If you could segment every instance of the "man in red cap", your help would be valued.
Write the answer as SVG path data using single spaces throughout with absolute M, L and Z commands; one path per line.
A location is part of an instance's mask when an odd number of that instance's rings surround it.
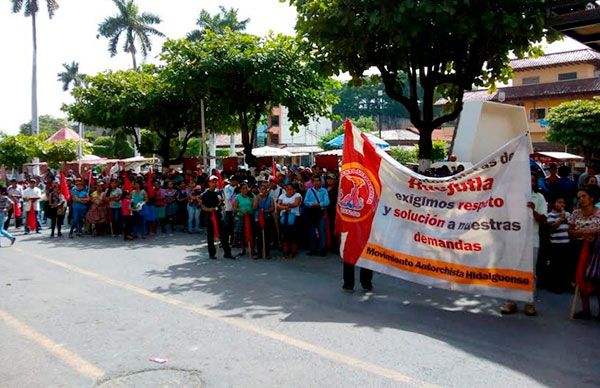
M 219 235 L 222 247 L 224 251 L 224 258 L 234 259 L 231 252 L 228 233 L 226 229 L 223 225 L 221 210 L 223 199 L 216 190 L 218 181 L 218 177 L 214 175 L 209 177 L 208 183 L 208 187 L 201 196 L 202 210 L 206 216 L 207 234 L 207 240 L 210 259 L 216 259 L 215 234 L 215 224 Z M 215 222 L 213 217 L 217 218 Z

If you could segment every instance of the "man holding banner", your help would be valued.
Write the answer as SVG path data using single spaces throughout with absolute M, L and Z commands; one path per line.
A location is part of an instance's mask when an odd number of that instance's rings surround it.
M 522 134 L 467 170 L 450 177 L 434 178 L 419 175 L 399 163 L 373 145 L 364 134 L 357 130 L 347 120 L 337 208 L 337 230 L 340 234 L 340 251 L 345 263 L 373 270 L 425 285 L 527 302 L 533 302 L 534 279 L 533 270 L 533 213 L 522 211 L 531 198 L 528 143 L 527 134 Z
M 221 214 L 222 198 L 217 192 L 218 177 L 213 175 L 209 177 L 208 183 L 208 187 L 201 196 L 202 210 L 206 217 L 207 235 L 207 239 L 209 255 L 211 259 L 216 259 L 215 235 L 219 237 L 224 251 L 224 258 L 233 259 L 229 242 L 229 237 L 227 231 L 223 226 L 222 218 Z

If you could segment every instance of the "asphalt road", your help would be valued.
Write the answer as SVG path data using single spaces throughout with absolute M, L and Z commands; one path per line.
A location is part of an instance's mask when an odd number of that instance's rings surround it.
M 572 322 L 568 319 L 570 296 L 539 293 L 539 316 L 531 319 L 521 314 L 504 318 L 496 312 L 501 301 L 466 294 L 432 289 L 377 274 L 374 279 L 375 293 L 341 293 L 341 265 L 338 257 L 315 258 L 301 256 L 294 260 L 209 260 L 202 235 L 180 235 L 130 243 L 114 238 L 49 239 L 46 233 L 20 237 L 15 247 L 0 247 L 0 387 L 142 387 L 167 386 L 248 387 L 355 387 L 428 386 L 467 387 L 597 387 L 600 380 L 600 322 Z M 163 365 L 152 361 L 153 357 L 167 360 Z

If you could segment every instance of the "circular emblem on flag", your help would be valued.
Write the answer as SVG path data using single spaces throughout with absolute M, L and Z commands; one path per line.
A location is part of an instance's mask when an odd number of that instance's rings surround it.
M 352 162 L 342 166 L 342 170 L 340 176 L 340 183 L 337 208 L 338 215 L 345 221 L 350 222 L 357 222 L 363 220 L 376 210 L 380 189 L 379 184 L 371 172 L 360 163 Z

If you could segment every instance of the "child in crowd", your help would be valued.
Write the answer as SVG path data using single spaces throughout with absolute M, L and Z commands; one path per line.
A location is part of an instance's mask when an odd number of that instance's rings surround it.
M 572 254 L 570 240 L 568 232 L 569 228 L 568 219 L 571 214 L 565 211 L 566 205 L 566 201 L 562 198 L 557 198 L 554 203 L 552 209 L 547 218 L 547 224 L 550 230 L 550 248 L 548 252 L 549 268 L 549 281 L 548 288 L 552 291 L 558 293 L 568 291 L 571 286 L 569 281 L 572 279 L 574 271 L 574 258 Z
M 131 195 L 127 191 L 123 191 L 121 198 L 121 210 L 123 222 L 123 230 L 124 240 L 133 240 L 132 233 L 132 228 L 133 220 L 132 222 Z

